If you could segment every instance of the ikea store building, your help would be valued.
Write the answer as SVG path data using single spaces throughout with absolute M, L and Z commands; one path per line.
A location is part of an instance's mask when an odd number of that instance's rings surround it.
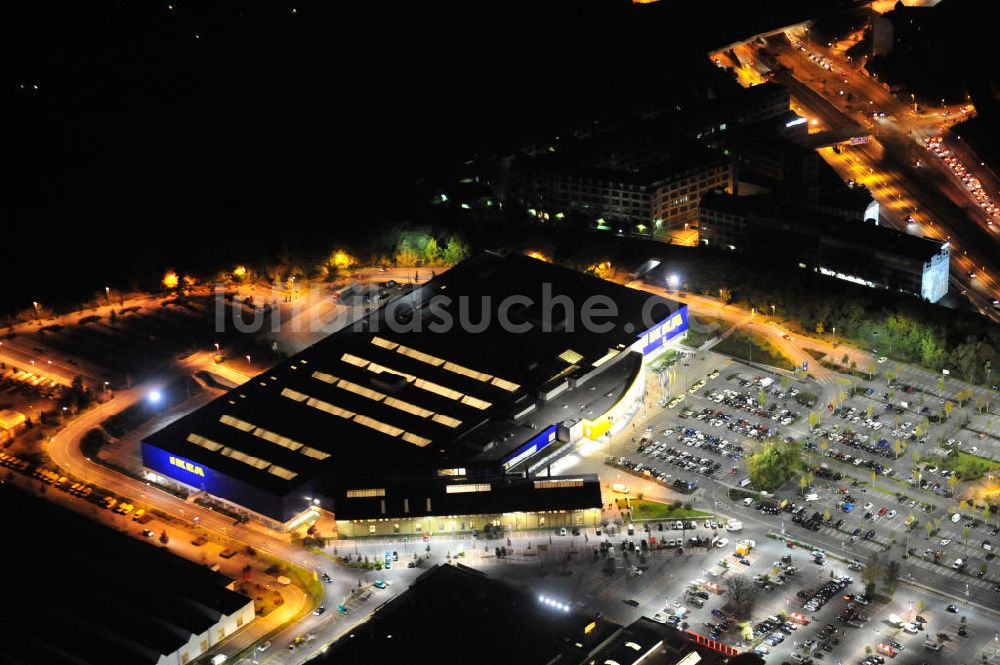
M 142 457 L 150 481 L 208 495 L 238 513 L 280 529 L 293 528 L 320 510 L 335 516 L 340 537 L 470 531 L 492 525 L 514 528 L 593 526 L 600 522 L 601 494 L 597 475 L 551 476 L 547 468 L 583 440 L 605 440 L 625 426 L 644 400 L 646 362 L 684 337 L 688 322 L 686 305 L 527 257 L 482 253 L 445 272 L 143 440 Z

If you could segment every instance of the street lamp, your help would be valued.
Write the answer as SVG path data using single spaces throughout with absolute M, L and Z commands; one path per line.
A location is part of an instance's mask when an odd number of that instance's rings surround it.
M 105 288 L 107 300 L 109 305 L 111 304 L 110 291 L 110 289 L 107 285 Z
M 248 363 L 248 367 L 252 367 L 251 361 L 251 357 L 248 353 L 246 356 L 246 358 Z
M 214 345 L 217 353 L 220 353 L 220 347 L 219 343 L 216 342 Z
M 679 277 L 675 274 L 671 274 L 668 278 L 668 284 L 672 290 L 676 291 L 678 287 L 679 283 Z

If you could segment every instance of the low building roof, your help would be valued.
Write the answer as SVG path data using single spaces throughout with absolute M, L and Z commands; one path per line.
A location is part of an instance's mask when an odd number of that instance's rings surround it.
M 5 641 L 4 651 L 25 649 L 30 656 L 28 662 L 58 663 L 64 660 L 103 665 L 156 663 L 161 656 L 175 652 L 197 634 L 207 631 L 225 615 L 232 615 L 253 600 L 226 588 L 232 579 L 172 554 L 169 550 L 103 526 L 71 511 L 6 485 L 0 488 L 0 502 L 5 508 L 5 526 L 19 542 L 0 549 L 0 559 L 7 574 L 29 580 L 30 592 L 18 593 L 14 610 L 1 614 L 0 627 L 13 638 Z

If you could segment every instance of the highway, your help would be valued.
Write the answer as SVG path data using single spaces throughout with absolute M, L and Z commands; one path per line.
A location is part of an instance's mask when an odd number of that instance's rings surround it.
M 775 39 L 770 47 L 746 47 L 748 60 L 779 70 L 774 79 L 790 88 L 794 101 L 810 119 L 818 119 L 820 128 L 834 130 L 857 126 L 872 137 L 866 145 L 843 147 L 839 154 L 828 147 L 819 152 L 844 178 L 866 185 L 880 204 L 885 220 L 896 229 L 952 242 L 953 282 L 980 313 L 1000 322 L 1000 313 L 992 305 L 1000 296 L 996 247 L 1000 232 L 966 186 L 951 173 L 943 163 L 919 143 L 944 131 L 946 124 L 962 117 L 962 106 L 950 105 L 931 112 L 914 112 L 914 107 L 897 99 L 843 55 L 843 50 L 811 42 L 807 33 L 791 34 L 789 44 Z M 910 214 L 917 224 L 907 223 Z M 914 166 L 918 158 L 922 166 Z

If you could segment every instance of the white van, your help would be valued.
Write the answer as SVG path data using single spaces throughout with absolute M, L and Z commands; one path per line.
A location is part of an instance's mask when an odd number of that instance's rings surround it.
M 954 523 L 959 523 L 961 520 L 961 515 L 958 513 L 954 513 L 951 517 L 951 521 Z
M 611 488 L 613 492 L 625 494 L 629 493 L 629 488 L 624 484 L 619 482 L 615 482 L 617 483 L 612 484 Z
M 746 497 L 743 502 L 744 506 L 749 507 L 753 506 L 754 500 L 752 497 Z

